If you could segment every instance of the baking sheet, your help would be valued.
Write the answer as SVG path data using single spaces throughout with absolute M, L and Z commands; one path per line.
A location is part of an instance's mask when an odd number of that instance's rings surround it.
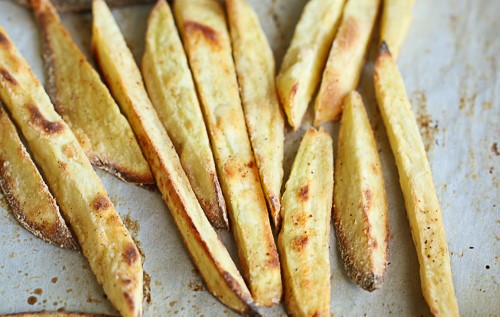
M 442 206 L 457 298 L 462 316 L 500 316 L 500 296 L 498 263 L 500 232 L 499 196 L 500 146 L 500 88 L 498 56 L 500 50 L 499 23 L 500 1 L 477 0 L 473 1 L 454 0 L 434 1 L 421 0 L 416 2 L 413 21 L 398 61 L 419 123 L 433 172 L 436 189 Z M 117 209 L 143 252 L 147 291 L 144 303 L 144 316 L 221 316 L 234 314 L 206 291 L 187 254 L 168 210 L 158 193 L 125 184 L 105 172 L 97 171 Z M 59 310 L 117 314 L 105 297 L 82 254 L 57 248 L 34 237 L 20 226 L 9 211 L 5 199 L 0 195 L 0 313 L 11 313 L 24 311 Z M 390 263 L 383 288 L 372 293 L 365 292 L 349 281 L 338 254 L 333 233 L 330 247 L 331 261 L 331 312 L 337 316 L 426 316 L 430 314 L 421 294 L 417 257 L 411 238 L 394 161 L 374 98 L 372 73 L 374 54 L 373 46 L 359 88 L 364 99 L 379 147 L 389 204 L 390 240 Z M 305 0 L 253 0 L 279 64 L 289 42 Z M 30 12 L 9 0 L 0 0 L 0 22 L 43 82 L 43 71 L 38 34 Z M 113 10 L 137 61 L 141 59 L 147 18 L 151 5 Z M 88 56 L 91 30 L 91 15 L 87 14 L 63 14 L 63 21 L 80 47 Z M 287 132 L 285 166 L 286 178 L 305 127 L 310 125 L 313 114 L 309 111 L 303 128 L 297 133 Z M 268 316 L 284 316 L 283 305 L 261 311 Z M 235 259 L 235 250 L 231 235 L 223 233 L 222 238 Z M 336 144 L 338 124 L 326 124 Z

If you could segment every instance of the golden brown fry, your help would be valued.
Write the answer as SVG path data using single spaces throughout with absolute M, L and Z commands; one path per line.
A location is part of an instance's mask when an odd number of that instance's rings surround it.
M 92 0 L 50 0 L 59 11 L 64 12 L 75 12 L 87 10 L 90 10 L 92 5 Z M 145 4 L 150 3 L 155 1 L 153 0 L 107 0 L 108 5 L 112 7 L 119 7 L 132 5 Z M 32 7 L 32 0 L 15 0 L 20 4 L 28 7 Z
M 222 185 L 229 211 L 233 232 L 237 245 L 243 272 L 255 301 L 258 305 L 269 306 L 276 304 L 280 301 L 282 290 L 279 260 L 270 224 L 269 217 L 246 127 L 231 50 L 231 45 L 223 9 L 218 0 L 179 0 L 175 2 L 174 12 L 183 40 L 203 108 Z
M 280 71 L 276 79 L 277 91 L 282 105 L 287 115 L 289 124 L 296 130 L 300 127 L 302 119 L 307 109 L 313 94 L 316 90 L 321 78 L 321 73 L 326 62 L 331 44 L 337 31 L 345 0 L 311 0 L 306 4 L 295 30 L 292 41 L 283 60 Z
M 56 202 L 43 179 L 21 141 L 15 127 L 10 120 L 1 103 L 0 104 L 0 187 L 11 207 L 13 214 L 21 225 L 36 236 L 52 244 L 69 249 L 76 250 L 78 246 L 61 216 Z
M 334 181 L 332 140 L 326 131 L 321 128 L 317 130 L 310 128 L 304 136 L 293 164 L 291 173 L 286 185 L 286 189 L 282 199 L 282 211 L 283 221 L 281 231 L 278 238 L 278 243 L 282 260 L 285 289 L 285 300 L 288 313 L 293 316 L 330 316 L 330 264 L 329 257 L 330 223 L 332 207 L 333 185 Z
M 261 27 L 257 16 L 250 5 L 244 0 L 226 0 L 226 4 L 234 57 L 246 122 L 262 185 L 274 224 L 276 231 L 279 232 L 280 222 L 280 192 L 282 184 L 283 174 L 284 138 L 284 121 L 283 114 L 277 99 L 275 83 L 275 67 L 273 53 Z
M 31 0 L 35 16 L 38 23 L 42 39 L 48 91 L 56 110 L 68 124 L 87 154 L 92 164 L 110 172 L 127 182 L 141 185 L 154 184 L 154 179 L 129 124 L 120 111 L 105 85 L 101 81 L 99 74 L 95 71 L 75 44 L 59 19 L 49 0 Z
M 344 97 L 351 91 L 356 89 L 364 64 L 366 54 L 370 39 L 376 20 L 381 0 L 349 0 L 345 7 L 342 21 L 335 39 L 331 47 L 326 67 L 324 71 L 319 91 L 315 101 L 315 118 L 314 125 L 318 125 L 324 122 L 339 118 L 342 111 L 342 105 Z
M 389 48 L 394 59 L 399 55 L 399 51 L 406 35 L 411 22 L 412 15 L 412 11 L 415 0 L 383 0 L 383 10 L 381 22 L 380 39 L 381 41 L 385 41 Z
M 40 166 L 49 187 L 78 240 L 84 255 L 88 260 L 91 268 L 112 304 L 124 317 L 136 317 L 142 315 L 143 285 L 143 272 L 139 251 L 109 198 L 100 180 L 71 130 L 54 109 L 47 94 L 4 30 L 0 27 L 0 97 L 5 103 L 24 136 L 36 162 Z
M 449 255 L 442 218 L 441 208 L 434 187 L 431 170 L 415 117 L 410 104 L 401 75 L 385 43 L 382 43 L 375 65 L 374 75 L 376 96 L 379 107 L 397 165 L 408 218 L 420 266 L 420 275 L 423 294 L 434 316 L 459 316 L 457 301 L 455 297 Z
M 160 0 L 153 9 L 149 17 L 145 51 L 142 61 L 142 71 L 147 89 L 152 102 L 163 125 L 175 146 L 184 170 L 197 197 L 207 217 L 215 228 L 228 230 L 228 224 L 225 201 L 221 190 L 206 128 L 192 77 L 181 41 L 179 37 L 171 11 L 166 1 Z
M 208 289 L 222 302 L 232 309 L 240 313 L 250 315 L 258 315 L 249 291 L 229 254 L 206 217 L 193 191 L 172 143 L 148 98 L 139 70 L 112 15 L 104 1 L 95 0 L 93 4 L 93 47 L 103 73 L 111 89 L 129 120 L 150 163 L 154 176 L 195 265 L 204 279 Z
M 333 220 L 340 251 L 348 274 L 356 283 L 370 292 L 382 286 L 386 270 L 389 250 L 388 210 L 381 165 L 374 137 L 361 97 L 357 92 L 353 91 L 345 98 L 343 115 L 341 120 L 338 143 L 338 153 L 335 168 L 335 180 Z

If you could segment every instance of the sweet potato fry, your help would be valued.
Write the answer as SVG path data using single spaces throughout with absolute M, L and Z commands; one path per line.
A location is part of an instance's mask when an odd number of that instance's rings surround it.
M 452 276 L 450 261 L 440 205 L 435 190 L 431 170 L 415 117 L 400 73 L 384 41 L 379 51 L 374 70 L 375 90 L 378 104 L 387 132 L 398 170 L 408 218 L 420 266 L 420 273 L 423 295 L 429 306 L 432 313 L 436 316 L 459 316 L 457 301 L 455 297 Z

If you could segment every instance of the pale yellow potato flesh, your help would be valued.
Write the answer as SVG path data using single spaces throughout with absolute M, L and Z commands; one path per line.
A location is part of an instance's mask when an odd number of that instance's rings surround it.
M 372 130 L 361 97 L 357 92 L 353 91 L 345 98 L 343 115 L 340 124 L 337 155 L 335 167 L 335 180 L 333 221 L 341 256 L 348 274 L 354 282 L 364 289 L 372 291 L 382 286 L 387 266 L 389 251 L 388 207 L 381 164 Z
M 341 23 L 336 36 L 331 47 L 327 62 L 323 74 L 320 87 L 314 104 L 315 110 L 314 126 L 327 121 L 339 119 L 342 111 L 343 100 L 347 94 L 356 88 L 363 68 L 372 32 L 374 27 L 381 2 L 381 0 L 349 0 L 345 7 Z
M 36 312 L 32 313 L 16 313 L 12 314 L 0 315 L 0 317 L 111 317 L 108 315 L 96 314 L 82 313 L 60 312 Z
M 429 164 L 416 120 L 400 73 L 386 45 L 382 43 L 376 62 L 374 71 L 375 89 L 377 101 L 387 132 L 398 170 L 409 223 L 420 266 L 420 276 L 424 298 L 434 316 L 459 316 L 458 304 L 454 292 L 450 260 L 442 217 L 441 208 L 434 187 L 431 169 Z
M 280 194 L 283 178 L 284 134 L 284 119 L 282 110 L 277 98 L 275 83 L 275 66 L 273 53 L 259 22 L 258 17 L 246 0 L 226 0 L 226 6 L 237 76 L 241 91 L 241 96 L 247 127 L 263 189 L 269 208 L 270 215 L 273 220 L 275 230 L 279 233 L 280 221 Z
M 32 4 L 35 17 L 38 24 L 43 46 L 43 57 L 45 66 L 48 92 L 56 110 L 70 127 L 93 165 L 110 172 L 126 182 L 141 185 L 149 185 L 155 183 L 147 162 L 144 158 L 130 125 L 119 109 L 99 75 L 88 62 L 77 46 L 73 42 L 70 35 L 61 22 L 54 8 L 49 0 L 33 0 Z
M 292 40 L 283 60 L 276 82 L 278 96 L 285 111 L 290 125 L 296 130 L 300 127 L 304 115 L 321 79 L 321 74 L 324 68 L 332 42 L 335 36 L 341 18 L 345 0 L 310 0 L 306 5 L 296 26 Z
M 41 169 L 50 189 L 79 242 L 84 255 L 88 260 L 91 268 L 112 304 L 124 317 L 137 317 L 142 315 L 143 287 L 143 272 L 140 255 L 136 246 L 83 150 L 69 127 L 56 112 L 48 96 L 28 65 L 19 53 L 4 30 L 0 27 L 0 96 L 23 134 L 36 162 Z
M 403 43 L 412 19 L 412 11 L 415 1 L 416 0 L 383 0 L 383 8 L 381 21 L 380 38 L 381 41 L 385 41 L 389 48 L 394 59 L 397 59 L 401 46 Z
M 0 102 L 0 188 L 9 204 L 15 217 L 24 228 L 45 241 L 64 248 L 76 250 L 78 246 L 61 215 L 55 200 L 23 144 L 11 120 Z
M 155 179 L 196 267 L 202 276 L 210 292 L 228 307 L 242 314 L 254 315 L 258 314 L 249 291 L 228 252 L 208 220 L 197 199 L 182 166 L 174 146 L 156 113 L 147 95 L 140 72 L 118 26 L 105 2 L 101 0 L 95 0 L 93 4 L 93 47 L 103 74 L 111 90 L 129 121 L 150 164 Z
M 332 205 L 334 180 L 332 139 L 324 129 L 316 130 L 310 127 L 304 136 L 293 164 L 290 176 L 286 184 L 286 189 L 282 199 L 282 207 L 281 211 L 283 219 L 281 231 L 278 237 L 278 244 L 282 260 L 286 309 L 291 316 L 330 316 L 330 263 L 329 256 L 330 224 Z
M 152 103 L 163 125 L 171 139 L 179 156 L 181 163 L 193 189 L 204 211 L 212 225 L 218 229 L 228 229 L 226 206 L 218 178 L 208 135 L 192 77 L 181 41 L 178 34 L 172 14 L 168 5 L 165 1 L 161 0 L 156 5 L 149 16 L 145 44 L 145 51 L 142 61 L 142 70 L 144 81 Z
M 282 295 L 280 264 L 272 232 L 266 204 L 246 127 L 231 50 L 231 45 L 226 23 L 225 13 L 220 3 L 216 0 L 177 0 L 174 6 L 174 12 L 198 91 L 210 137 L 218 171 L 229 212 L 229 216 L 239 254 L 243 274 L 257 305 L 270 306 L 278 303 Z

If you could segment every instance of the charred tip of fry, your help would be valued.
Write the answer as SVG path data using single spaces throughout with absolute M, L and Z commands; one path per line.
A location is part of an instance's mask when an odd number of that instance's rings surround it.
M 387 55 L 392 56 L 392 55 L 389 48 L 388 44 L 384 41 L 382 41 L 379 48 L 379 55 Z

